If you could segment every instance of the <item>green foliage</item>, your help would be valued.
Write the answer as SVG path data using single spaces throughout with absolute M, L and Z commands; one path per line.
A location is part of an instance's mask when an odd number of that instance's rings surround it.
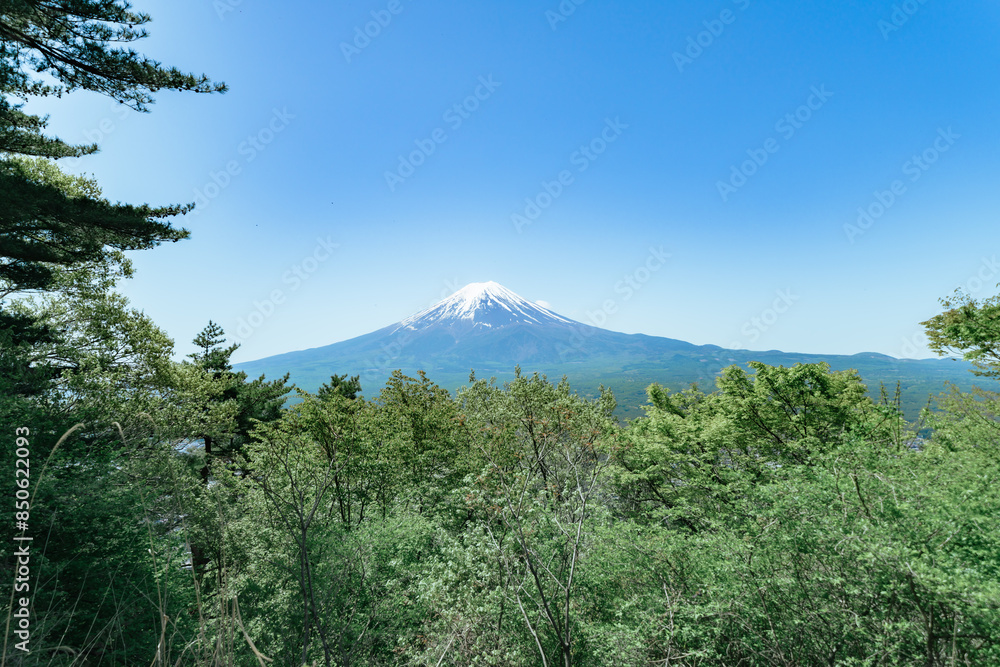
M 360 376 L 356 375 L 349 378 L 346 374 L 343 375 L 333 375 L 328 383 L 322 384 L 316 393 L 321 400 L 332 394 L 336 394 L 352 400 L 357 399 L 361 391 Z
M 280 417 L 285 395 L 291 390 L 286 385 L 289 376 L 269 381 L 263 376 L 248 382 L 246 372 L 234 372 L 229 358 L 239 347 L 238 343 L 227 347 L 223 329 L 211 321 L 192 341 L 202 350 L 190 355 L 192 368 L 179 370 L 174 386 L 181 388 L 182 393 L 194 393 L 196 397 L 191 412 L 196 412 L 198 404 L 202 407 L 204 431 L 187 433 L 203 441 L 207 466 L 211 465 L 212 457 L 231 460 L 250 439 L 250 433 L 258 422 L 272 422 Z M 206 466 L 204 475 L 207 482 L 209 472 Z
M 41 134 L 46 120 L 20 111 L 28 96 L 60 96 L 66 92 L 82 89 L 104 94 L 139 111 L 145 111 L 153 101 L 152 93 L 164 89 L 204 92 L 223 92 L 226 86 L 211 83 L 207 77 L 186 74 L 174 68 L 169 69 L 125 46 L 148 36 L 143 26 L 151 21 L 150 15 L 132 11 L 128 2 L 121 0 L 20 0 L 4 3 L 0 11 L 0 110 L 0 152 L 55 157 L 93 153 L 96 146 L 72 147 Z
M 515 607 L 534 642 L 541 662 L 571 664 L 578 651 L 576 637 L 579 625 L 574 597 L 577 572 L 583 564 L 593 524 L 602 513 L 598 498 L 604 493 L 604 472 L 613 432 L 614 399 L 607 393 L 592 403 L 572 394 L 566 381 L 554 386 L 541 375 L 523 376 L 518 368 L 514 380 L 501 389 L 484 381 L 475 382 L 461 397 L 486 465 L 469 499 L 483 516 L 481 524 L 498 559 L 505 585 L 502 594 L 509 605 Z
M 89 179 L 65 175 L 52 163 L 44 159 L 0 158 L 0 188 L 4 193 L 0 207 L 0 288 L 3 292 L 44 289 L 52 290 L 56 282 L 55 269 L 64 267 L 71 270 L 84 264 L 120 262 L 120 256 L 115 251 L 147 249 L 166 241 L 175 241 L 187 238 L 188 231 L 174 228 L 163 219 L 188 212 L 191 207 L 158 207 L 113 204 L 101 197 L 95 183 Z
M 774 482 L 777 471 L 787 466 L 812 465 L 818 457 L 852 438 L 863 438 L 898 451 L 906 434 L 897 405 L 887 400 L 878 406 L 866 397 L 866 389 L 853 372 L 831 372 L 825 364 L 772 367 L 752 362 L 753 376 L 734 366 L 725 369 L 718 380 L 719 392 L 707 395 L 694 387 L 680 394 L 672 394 L 657 385 L 650 386 L 646 417 L 633 422 L 617 454 L 615 471 L 621 510 L 627 516 L 665 522 L 692 531 L 702 531 L 742 510 L 738 503 L 759 486 Z
M 786 665 L 791 664 L 910 665 L 991 664 L 1000 658 L 1000 530 L 1000 459 L 996 439 L 980 439 L 982 418 L 956 411 L 940 423 L 943 436 L 913 450 L 889 398 L 877 406 L 857 391 L 855 378 L 819 368 L 757 368 L 753 378 L 730 371 L 714 394 L 692 389 L 675 395 L 651 386 L 647 416 L 623 428 L 614 422 L 611 395 L 589 401 L 572 393 L 568 384 L 518 373 L 511 383 L 473 382 L 453 399 L 427 379 L 397 376 L 373 402 L 336 389 L 301 398 L 275 420 L 258 422 L 228 468 L 213 467 L 214 485 L 203 486 L 194 455 L 155 447 L 107 458 L 61 468 L 51 484 L 66 497 L 44 496 L 49 511 L 74 515 L 52 534 L 51 567 L 60 584 L 39 594 L 54 611 L 45 615 L 47 634 L 100 662 L 159 652 L 208 664 L 230 664 L 417 665 Z M 172 366 L 201 380 L 204 401 L 227 374 L 222 334 L 208 329 L 194 363 Z M 73 511 L 81 498 L 117 478 L 122 484 L 88 512 Z M 71 600 L 103 624 L 101 633 L 84 627 L 76 616 L 55 613 Z M 115 564 L 116 577 L 89 588 L 95 561 Z M 212 564 L 196 578 L 183 562 L 196 561 L 199 544 Z M 73 539 L 89 531 L 94 539 L 73 558 Z M 197 391 L 184 411 L 196 416 Z M 123 601 L 103 608 L 104 593 Z M 212 358 L 218 375 L 198 363 Z M 158 612 L 171 609 L 165 631 Z
M 348 441 L 360 443 L 360 432 L 351 431 L 369 416 L 370 406 L 351 406 L 344 396 L 330 394 L 323 399 L 308 396 L 279 422 L 258 427 L 255 443 L 248 450 L 250 473 L 241 479 L 240 517 L 228 529 L 232 547 L 228 567 L 248 615 L 248 625 L 259 646 L 282 664 L 389 664 L 398 640 L 405 647 L 417 639 L 405 636 L 421 623 L 426 615 L 414 596 L 427 560 L 437 551 L 441 530 L 419 515 L 406 513 L 380 518 L 365 516 L 365 452 L 352 450 Z
M 745 523 L 742 537 L 727 560 L 737 568 L 722 595 L 730 601 L 743 601 L 746 611 L 722 627 L 729 655 L 764 656 L 759 664 L 945 664 L 949 660 L 989 664 L 996 649 L 997 587 L 996 531 L 984 530 L 983 520 L 996 511 L 999 497 L 992 487 L 998 468 L 975 458 L 942 456 L 933 451 L 896 455 L 871 449 L 865 444 L 848 445 L 828 454 L 816 467 L 780 470 L 780 483 L 763 487 L 752 497 L 757 521 Z M 782 640 L 794 635 L 795 643 Z
M 1000 379 L 1000 295 L 979 302 L 958 290 L 950 299 L 941 299 L 941 305 L 948 310 L 922 323 L 930 340 L 930 348 L 941 355 L 960 353 L 966 360 L 972 361 L 979 370 L 974 371 L 976 375 Z
M 58 96 L 77 89 L 99 92 L 139 111 L 147 111 L 154 92 L 165 89 L 199 92 L 223 92 L 226 86 L 211 83 L 207 77 L 183 73 L 175 68 L 166 68 L 125 45 L 148 36 L 143 26 L 151 20 L 147 14 L 134 12 L 125 0 L 20 0 L 0 5 L 0 190 L 5 194 L 0 202 L 0 291 L 52 289 L 55 267 L 74 268 L 82 264 L 108 262 L 109 252 L 150 248 L 162 242 L 187 238 L 187 230 L 173 228 L 165 219 L 188 212 L 192 206 L 153 207 L 146 205 L 111 204 L 103 198 L 93 180 L 65 175 L 47 159 L 91 154 L 98 150 L 97 145 L 73 146 L 43 133 L 48 120 L 22 111 L 30 97 Z
M 448 500 L 450 491 L 460 485 L 466 475 L 477 470 L 477 463 L 469 437 L 469 433 L 458 407 L 447 391 L 431 381 L 421 372 L 418 378 L 408 377 L 397 371 L 382 390 L 377 400 L 380 431 L 387 435 L 389 455 L 398 473 L 396 492 L 398 501 L 420 515 L 434 514 L 457 519 L 458 508 Z
M 672 394 L 657 385 L 649 387 L 650 404 L 646 408 L 646 417 L 635 421 L 625 434 L 621 448 L 616 452 L 614 473 L 618 499 L 617 508 L 626 516 L 683 527 L 690 531 L 698 531 L 710 525 L 716 518 L 732 511 L 734 501 L 745 494 L 749 485 L 759 481 L 771 470 L 752 452 L 736 448 L 736 430 L 719 394 L 706 395 L 694 387 L 680 394 Z
M 194 340 L 199 351 L 174 364 L 170 339 L 111 289 L 129 267 L 113 253 L 104 261 L 53 270 L 55 292 L 12 300 L 3 345 L 3 419 L 31 426 L 33 510 L 36 544 L 32 655 L 6 648 L 10 664 L 295 665 L 741 665 L 947 666 L 1000 664 L 1000 436 L 996 392 L 950 392 L 927 417 L 931 437 L 917 438 L 885 388 L 874 402 L 854 372 L 831 372 L 825 363 L 724 369 L 713 392 L 649 387 L 645 416 L 623 426 L 614 420 L 615 398 L 607 391 L 588 399 L 540 375 L 520 373 L 504 384 L 473 379 L 454 397 L 426 377 L 395 373 L 374 401 L 360 397 L 360 378 L 336 374 L 314 395 L 299 390 L 297 403 L 284 406 L 285 380 L 249 379 L 229 364 L 236 347 L 212 321 Z M 996 349 L 988 320 L 968 319 L 981 349 Z M 0 449 L 0 463 L 13 469 L 12 449 Z M 0 563 L 9 576 L 16 564 L 8 552 Z
M 827 364 L 797 364 L 790 368 L 767 366 L 758 362 L 749 362 L 755 372 L 752 376 L 734 366 L 725 369 L 717 382 L 724 401 L 724 408 L 735 428 L 735 441 L 739 449 L 752 452 L 773 463 L 808 463 L 811 457 L 827 450 L 848 435 L 866 425 L 871 407 L 865 387 L 855 372 L 831 372 Z
M 301 402 L 284 414 L 282 420 L 273 427 L 303 442 L 312 443 L 330 467 L 332 486 L 330 490 L 342 528 L 348 531 L 364 522 L 369 513 L 380 511 L 385 514 L 386 508 L 394 502 L 386 496 L 392 483 L 391 453 L 377 437 L 373 437 L 376 416 L 374 406 L 361 400 L 347 398 L 339 393 L 329 392 L 321 396 L 313 396 L 300 391 Z M 261 430 L 256 435 L 258 439 L 270 437 L 274 431 Z M 255 459 L 254 465 L 264 465 Z

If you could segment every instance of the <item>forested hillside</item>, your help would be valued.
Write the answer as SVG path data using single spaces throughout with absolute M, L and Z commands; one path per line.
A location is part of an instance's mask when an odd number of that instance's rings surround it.
M 996 394 L 951 395 L 932 416 L 933 439 L 917 442 L 890 396 L 871 402 L 855 375 L 818 366 L 728 368 L 713 393 L 671 393 L 653 385 L 644 417 L 622 427 L 613 419 L 614 397 L 583 400 L 566 385 L 522 372 L 503 387 L 476 379 L 453 397 L 425 377 L 394 376 L 374 400 L 359 399 L 357 380 L 340 375 L 287 411 L 276 409 L 282 386 L 229 371 L 227 349 L 211 327 L 201 338 L 205 352 L 180 366 L 148 353 L 126 366 L 77 375 L 67 384 L 6 400 L 4 423 L 24 425 L 32 460 L 31 653 L 6 647 L 9 664 L 625 665 L 992 664 L 998 660 L 1000 471 Z M 14 580 L 15 562 L 7 550 L 5 584 Z M 107 392 L 128 375 L 128 391 Z M 146 393 L 134 391 L 141 377 L 149 378 Z M 13 470 L 13 446 L 3 460 Z

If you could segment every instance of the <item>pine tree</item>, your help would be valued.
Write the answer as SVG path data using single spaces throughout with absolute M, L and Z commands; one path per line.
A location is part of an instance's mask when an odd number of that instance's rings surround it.
M 239 348 L 239 344 L 234 344 L 228 347 L 222 347 L 226 340 L 224 330 L 217 324 L 210 320 L 208 325 L 191 341 L 202 350 L 188 355 L 196 364 L 205 370 L 213 372 L 218 377 L 231 371 L 232 367 L 229 360 L 232 354 Z
M 70 192 L 51 181 L 61 172 L 43 162 L 14 160 L 18 155 L 54 159 L 92 154 L 98 150 L 98 145 L 73 146 L 43 133 L 48 119 L 24 112 L 24 105 L 32 97 L 58 96 L 78 89 L 99 92 L 139 112 L 146 112 L 155 92 L 164 89 L 223 93 L 225 85 L 212 83 L 206 76 L 187 74 L 136 53 L 126 45 L 145 37 L 149 15 L 132 11 L 127 0 L 6 0 L 0 4 L 0 192 L 5 193 L 0 204 L 0 280 L 5 290 L 46 289 L 54 282 L 52 266 L 70 266 L 105 258 L 106 249 L 131 250 L 151 248 L 164 241 L 175 241 L 188 237 L 188 231 L 172 227 L 165 219 L 188 212 L 192 206 L 153 207 L 146 205 L 112 204 L 90 192 Z
M 334 395 L 339 395 L 351 400 L 356 400 L 361 391 L 360 376 L 357 375 L 349 377 L 345 374 L 340 375 L 332 375 L 329 383 L 322 384 L 317 391 L 317 395 L 321 400 Z
M 53 288 L 58 270 L 96 262 L 110 263 L 113 253 L 124 250 L 148 249 L 166 241 L 176 241 L 189 237 L 187 230 L 174 228 L 164 219 L 188 212 L 190 206 L 153 207 L 145 205 L 112 204 L 103 198 L 92 181 L 63 174 L 53 163 L 39 159 L 10 158 L 0 160 L 0 190 L 4 195 L 0 200 L 0 293 L 30 290 L 49 290 Z
M 146 57 L 125 46 L 149 35 L 144 27 L 152 18 L 147 14 L 132 11 L 128 0 L 8 0 L 0 4 L 0 127 L 0 152 L 55 158 L 90 154 L 97 150 L 96 146 L 71 146 L 58 139 L 42 135 L 47 119 L 23 113 L 24 101 L 33 96 L 55 96 L 81 89 L 99 92 L 138 111 L 147 111 L 155 92 L 164 89 L 200 92 L 225 92 L 225 85 L 211 82 L 207 76 L 184 73 Z
M 216 323 L 209 321 L 205 328 L 192 340 L 201 350 L 188 355 L 195 365 L 215 381 L 222 384 L 222 390 L 216 401 L 233 403 L 235 407 L 234 418 L 225 430 L 225 436 L 217 437 L 207 434 L 197 434 L 205 443 L 206 462 L 202 472 L 204 480 L 208 480 L 212 458 L 231 459 L 249 440 L 251 431 L 257 422 L 270 422 L 280 417 L 284 396 L 292 389 L 285 384 L 289 378 L 288 374 L 276 380 L 267 381 L 264 375 L 250 382 L 246 373 L 242 371 L 233 371 L 230 359 L 232 354 L 239 348 L 239 344 L 226 345 L 225 331 Z
M 204 431 L 190 434 L 190 439 L 203 441 L 205 458 L 200 470 L 203 489 L 207 493 L 215 462 L 229 463 L 237 459 L 251 439 L 251 431 L 260 423 L 269 423 L 279 419 L 285 395 L 292 389 L 286 385 L 289 375 L 269 382 L 263 376 L 248 382 L 246 372 L 232 370 L 231 355 L 239 348 L 239 344 L 226 345 L 225 331 L 212 320 L 207 325 L 192 341 L 200 350 L 188 355 L 197 371 L 194 382 L 212 387 L 207 393 L 210 404 L 201 404 L 194 408 L 208 414 L 227 414 L 224 423 L 215 423 L 211 418 L 204 421 Z M 191 541 L 192 564 L 199 579 L 209 570 L 212 562 L 221 560 L 221 552 L 214 541 L 212 523 L 207 517 L 202 517 L 200 536 Z

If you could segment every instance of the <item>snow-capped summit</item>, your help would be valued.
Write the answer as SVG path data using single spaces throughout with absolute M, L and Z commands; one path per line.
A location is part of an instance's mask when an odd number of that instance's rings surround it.
M 394 330 L 421 330 L 433 326 L 458 327 L 464 329 L 494 329 L 516 324 L 578 324 L 540 305 L 530 302 L 498 283 L 492 281 L 469 284 L 436 304 L 401 321 Z

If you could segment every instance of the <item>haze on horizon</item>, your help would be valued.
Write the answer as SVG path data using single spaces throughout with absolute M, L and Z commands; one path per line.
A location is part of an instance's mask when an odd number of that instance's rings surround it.
M 401 320 L 472 282 L 493 280 L 561 315 L 607 329 L 745 349 L 847 354 L 868 351 L 899 357 L 929 357 L 919 323 L 940 311 L 938 300 L 960 287 L 980 298 L 995 294 L 1000 272 L 996 256 L 998 89 L 983 78 L 1000 57 L 995 37 L 1000 8 L 988 2 L 797 3 L 726 0 L 704 3 L 507 2 L 470 5 L 377 0 L 336 7 L 309 1 L 286 13 L 262 3 L 185 1 L 148 8 L 156 19 L 143 51 L 169 64 L 208 73 L 231 86 L 226 96 L 159 95 L 155 114 L 122 111 L 101 96 L 79 93 L 27 107 L 52 112 L 51 132 L 70 142 L 100 142 L 100 155 L 64 162 L 72 171 L 94 173 L 111 201 L 198 202 L 198 210 L 181 221 L 193 239 L 135 256 L 137 276 L 123 287 L 130 298 L 175 338 L 179 356 L 191 351 L 190 340 L 212 318 L 242 343 L 235 362 L 343 341 Z M 245 337 L 235 331 L 256 313 L 260 323 Z

